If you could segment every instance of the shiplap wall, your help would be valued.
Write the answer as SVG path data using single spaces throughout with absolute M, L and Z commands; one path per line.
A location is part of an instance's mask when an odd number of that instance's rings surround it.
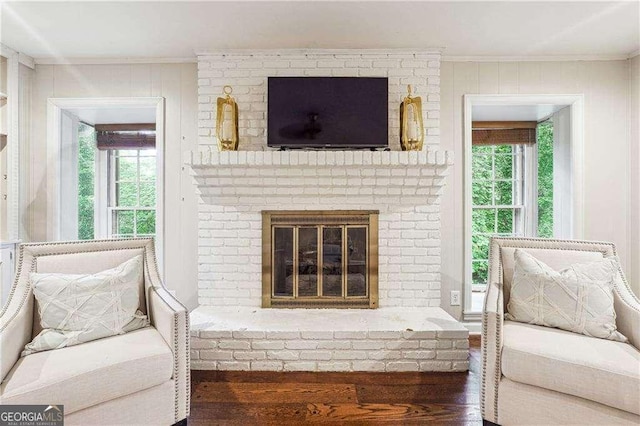
M 165 97 L 165 206 L 165 282 L 168 288 L 176 291 L 180 300 L 191 308 L 197 306 L 197 199 L 192 178 L 182 164 L 183 152 L 197 149 L 197 69 L 195 64 L 123 64 L 119 65 L 37 65 L 34 84 L 31 144 L 28 154 L 31 166 L 28 172 L 27 194 L 28 200 L 26 218 L 28 232 L 24 239 L 30 241 L 44 241 L 47 235 L 46 176 L 46 147 L 47 99 L 54 97 Z
M 632 262 L 631 251 L 638 250 L 639 238 L 632 239 L 629 232 L 630 215 L 638 222 L 638 209 L 632 210 L 629 202 L 630 180 L 630 168 L 638 169 L 637 160 L 630 160 L 631 146 L 637 143 L 637 137 L 630 143 L 628 121 L 629 78 L 628 61 L 565 62 L 441 62 L 441 149 L 453 150 L 457 159 L 463 159 L 463 94 L 585 94 L 585 161 L 584 165 L 585 203 L 584 222 L 586 239 L 613 241 L 617 246 L 623 266 L 637 294 L 640 290 L 640 276 L 630 268 Z M 454 163 L 442 201 L 442 307 L 455 317 L 461 318 L 461 307 L 449 305 L 448 291 L 463 289 L 464 270 L 463 243 L 464 234 L 463 161 Z
M 630 193 L 629 198 L 630 204 L 628 212 L 629 214 L 629 239 L 631 243 L 629 257 L 629 280 L 633 289 L 640 295 L 640 55 L 638 55 L 629 60 L 629 84 L 630 88 L 629 105 L 629 114 L 630 134 L 629 143 L 630 155 L 629 155 L 631 178 L 629 184 Z

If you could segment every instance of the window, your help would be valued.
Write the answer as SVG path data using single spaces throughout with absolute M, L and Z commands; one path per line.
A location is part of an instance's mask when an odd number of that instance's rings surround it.
M 155 197 L 156 165 L 155 149 L 114 149 L 109 151 L 108 158 L 109 190 L 108 221 L 108 233 L 110 237 L 136 237 L 151 236 L 155 234 L 156 196 Z
M 524 234 L 524 220 L 526 216 L 524 202 L 524 176 L 525 145 L 473 145 L 472 150 L 472 186 L 472 271 L 473 285 L 483 288 L 487 281 L 489 259 L 489 240 L 491 236 L 520 236 Z
M 472 166 L 472 224 L 471 235 L 472 291 L 484 291 L 488 280 L 489 260 L 489 244 L 491 236 L 534 236 L 549 237 L 553 236 L 553 126 L 547 121 L 542 123 L 519 123 L 520 128 L 511 129 L 509 122 L 491 123 L 491 130 L 483 129 L 482 122 L 474 123 L 473 145 L 471 150 Z M 476 135 L 476 129 L 480 130 Z
M 95 217 L 94 213 L 95 205 L 95 168 L 96 136 L 94 127 L 84 123 L 80 123 L 78 131 L 79 135 L 78 142 L 78 239 L 85 240 L 95 238 Z
M 80 122 L 78 129 L 78 239 L 130 237 L 148 237 L 156 234 L 156 165 L 155 132 L 150 125 L 140 125 L 146 129 L 121 130 L 123 125 L 90 125 Z

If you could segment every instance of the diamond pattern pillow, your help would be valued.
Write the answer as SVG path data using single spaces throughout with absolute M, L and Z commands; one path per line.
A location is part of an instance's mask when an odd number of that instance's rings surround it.
M 149 322 L 146 316 L 138 309 L 140 284 L 143 279 L 143 257 L 139 255 L 114 268 L 89 275 L 50 273 L 30 273 L 35 298 L 39 306 L 39 312 L 43 329 L 24 349 L 22 356 L 37 352 L 65 347 L 123 333 L 147 326 Z
M 554 270 L 525 251 L 516 249 L 514 271 L 506 318 L 515 321 L 557 328 L 594 337 L 626 342 L 627 338 L 617 331 L 615 319 L 613 288 L 618 269 L 618 258 L 606 258 L 600 261 L 573 265 L 561 271 Z

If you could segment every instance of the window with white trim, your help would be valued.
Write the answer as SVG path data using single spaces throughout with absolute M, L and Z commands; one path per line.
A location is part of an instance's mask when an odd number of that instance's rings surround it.
M 486 285 L 489 265 L 489 240 L 491 236 L 524 236 L 525 219 L 527 215 L 524 199 L 525 188 L 524 173 L 526 154 L 524 145 L 473 145 L 472 150 L 473 184 L 472 199 L 472 277 L 474 286 L 482 288 Z
M 156 201 L 156 153 L 155 149 L 114 149 L 109 151 L 108 156 L 109 194 L 107 231 L 110 237 L 147 237 L 155 235 Z
M 129 130 L 123 125 L 90 125 L 81 122 L 79 126 L 78 161 L 78 239 L 133 237 L 148 237 L 156 235 L 156 167 L 157 163 L 154 125 L 131 125 L 134 129 Z
M 552 236 L 553 222 L 553 127 L 550 121 L 538 123 L 519 123 L 518 126 L 528 126 L 528 128 L 511 129 L 508 122 L 499 123 L 491 122 L 491 126 L 498 126 L 475 133 L 471 151 L 472 166 L 472 202 L 471 247 L 472 291 L 484 291 L 487 283 L 489 266 L 489 244 L 491 236 Z M 482 128 L 482 122 L 474 123 L 474 133 L 477 126 Z

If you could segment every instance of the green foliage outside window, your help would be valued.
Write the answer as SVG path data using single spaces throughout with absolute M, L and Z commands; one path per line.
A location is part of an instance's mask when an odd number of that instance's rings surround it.
M 506 207 L 523 203 L 514 199 L 514 185 L 519 184 L 514 179 L 514 162 L 517 157 L 517 147 L 510 145 L 473 145 L 472 150 L 472 202 L 474 206 L 472 213 L 472 283 L 477 284 L 486 284 L 488 275 L 488 261 L 489 243 L 491 235 L 513 235 L 515 231 L 516 209 Z M 544 122 L 538 126 L 538 139 L 537 143 L 538 157 L 538 237 L 553 237 L 553 128 L 551 122 Z
M 79 127 L 78 150 L 78 239 L 85 240 L 94 238 L 94 191 L 95 169 L 95 148 L 96 144 L 94 128 L 81 122 Z
M 538 237 L 553 238 L 553 126 L 551 121 L 546 121 L 538 126 L 538 206 Z
M 155 150 L 117 150 L 114 154 L 116 181 L 116 206 L 122 208 L 114 212 L 114 233 L 121 236 L 146 236 L 155 234 L 155 194 L 156 163 Z

